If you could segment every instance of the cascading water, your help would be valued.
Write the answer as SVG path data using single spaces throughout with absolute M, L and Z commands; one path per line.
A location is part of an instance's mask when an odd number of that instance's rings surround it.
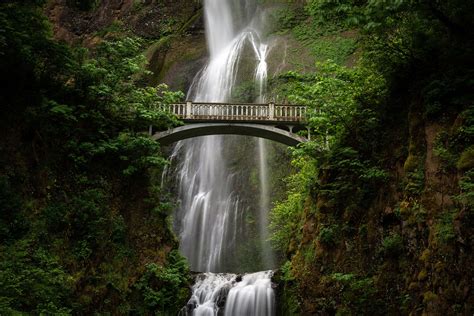
M 267 240 L 269 236 L 268 227 L 269 222 L 268 219 L 268 213 L 270 209 L 270 198 L 268 173 L 267 162 L 267 154 L 266 141 L 260 137 L 258 141 L 259 175 L 260 189 L 259 214 L 259 230 L 260 240 L 263 257 L 263 261 L 267 267 L 274 267 L 275 265 L 272 251 L 267 245 Z
M 233 191 L 236 181 L 234 176 L 226 162 L 225 152 L 229 147 L 228 137 L 222 136 L 207 136 L 178 143 L 172 155 L 181 158 L 177 173 L 178 193 L 181 202 L 176 214 L 176 225 L 179 230 L 181 250 L 188 259 L 192 270 L 211 273 L 201 274 L 193 288 L 193 295 L 186 308 L 186 314 L 197 315 L 221 315 L 223 306 L 225 315 L 274 315 L 274 295 L 271 285 L 271 271 L 252 273 L 240 277 L 234 274 L 218 274 L 214 272 L 228 272 L 226 263 L 234 254 L 242 234 L 243 220 L 243 211 L 238 195 Z M 257 11 L 254 1 L 204 0 L 206 32 L 210 57 L 208 63 L 196 76 L 188 93 L 188 99 L 198 102 L 225 102 L 229 100 L 237 79 L 239 64 L 246 47 L 252 48 L 257 63 L 254 78 L 259 90 L 259 101 L 264 101 L 263 97 L 267 76 L 267 64 L 266 59 L 270 47 L 262 42 L 256 23 L 252 23 Z M 262 253 L 262 261 L 267 269 L 274 268 L 271 250 L 265 243 L 268 236 L 267 227 L 267 213 L 269 208 L 265 143 L 259 140 L 260 193 L 262 196 L 259 207 L 259 225 Z
M 273 290 L 271 286 L 271 271 L 263 271 L 265 272 L 260 272 L 244 275 L 241 281 L 231 288 L 228 294 L 224 312 L 224 316 L 245 315 L 275 315 L 275 299 Z

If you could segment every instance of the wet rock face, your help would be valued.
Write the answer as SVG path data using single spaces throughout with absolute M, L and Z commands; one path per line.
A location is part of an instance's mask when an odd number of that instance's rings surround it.
M 201 11 L 202 5 L 199 1 L 191 0 L 98 0 L 87 10 L 78 6 L 71 0 L 51 0 L 45 8 L 45 12 L 53 26 L 53 33 L 55 38 L 73 45 L 81 45 L 92 49 L 105 38 L 115 34 L 131 34 L 145 39 L 149 46 L 144 48 L 149 64 L 148 68 L 153 74 L 147 80 L 149 84 L 155 85 L 163 82 L 169 85 L 172 89 L 186 91 L 198 70 L 206 63 L 206 47 L 204 35 L 204 24 Z
M 129 31 L 140 37 L 155 39 L 177 32 L 194 16 L 201 6 L 199 2 L 191 0 L 157 1 L 139 0 L 105 0 L 97 1 L 95 6 L 88 10 L 83 10 L 68 0 L 51 0 L 45 8 L 45 12 L 52 22 L 54 35 L 58 39 L 69 43 L 93 44 L 92 38 L 96 37 L 98 33 L 110 27 L 114 29 L 120 28 Z M 193 32 L 197 32 L 203 27 L 201 20 L 186 26 Z

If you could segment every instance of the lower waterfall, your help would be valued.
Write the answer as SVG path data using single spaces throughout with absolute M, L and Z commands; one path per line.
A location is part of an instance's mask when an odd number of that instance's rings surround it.
M 242 281 L 238 282 L 235 286 L 230 289 L 226 302 L 224 313 L 225 316 L 256 315 L 258 316 L 269 315 L 274 315 L 275 297 L 271 281 L 272 271 L 264 271 L 250 274 L 247 274 L 242 277 Z
M 186 307 L 181 310 L 180 316 L 212 316 L 216 315 L 231 316 L 245 316 L 249 315 L 262 316 L 271 316 L 275 315 L 275 296 L 272 286 L 271 278 L 273 273 L 271 270 L 241 275 L 220 273 L 205 273 L 199 274 L 196 278 L 196 282 L 193 287 L 193 294 Z

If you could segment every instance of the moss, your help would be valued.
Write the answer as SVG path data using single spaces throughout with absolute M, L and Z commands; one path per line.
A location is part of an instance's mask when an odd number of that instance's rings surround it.
M 407 172 L 414 172 L 417 168 L 419 164 L 419 157 L 410 153 L 407 158 L 404 164 L 404 171 Z
M 410 205 L 408 201 L 404 201 L 400 203 L 399 210 L 400 215 L 401 219 L 405 221 L 408 220 L 413 213 L 410 207 Z
M 446 265 L 446 264 L 440 261 L 439 261 L 435 264 L 435 268 L 434 266 L 436 272 L 439 273 L 443 271 L 445 269 Z
M 426 291 L 428 292 L 423 293 L 423 302 L 426 303 L 432 302 L 438 299 L 438 296 L 432 292 L 430 291 Z
M 426 280 L 426 279 L 428 275 L 428 273 L 426 269 L 422 269 L 418 274 L 417 278 L 419 282 L 420 281 Z
M 318 237 L 319 242 L 323 245 L 328 247 L 330 246 L 334 246 L 336 243 L 338 235 L 339 229 L 340 228 L 336 225 L 331 225 L 329 226 L 325 226 L 321 227 Z
M 458 212 L 454 211 L 448 212 L 441 214 L 433 228 L 435 240 L 438 244 L 442 244 L 446 245 L 454 242 L 456 237 L 456 233 L 454 229 L 454 222 Z
M 398 257 L 398 255 L 402 253 L 404 246 L 402 237 L 398 234 L 391 234 L 383 239 L 382 244 L 382 251 L 386 257 Z
M 190 17 L 188 21 L 185 22 L 178 32 L 180 34 L 187 31 L 198 19 L 202 17 L 202 8 L 200 8 L 194 15 Z
M 411 282 L 408 287 L 409 290 L 415 290 L 419 289 L 419 283 L 417 282 Z
M 456 166 L 458 170 L 462 171 L 466 171 L 472 168 L 474 168 L 474 146 L 471 146 L 461 153 L 459 160 L 457 162 Z
M 425 249 L 422 253 L 420 257 L 419 256 L 419 260 L 426 263 L 430 258 L 431 256 L 431 251 L 429 249 Z

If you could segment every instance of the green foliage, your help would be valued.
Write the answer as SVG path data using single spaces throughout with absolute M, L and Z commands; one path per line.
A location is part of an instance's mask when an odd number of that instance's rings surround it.
M 474 211 L 474 170 L 471 170 L 465 174 L 459 181 L 459 186 L 461 190 L 461 193 L 455 197 L 456 200 L 461 203 L 461 205 L 466 207 L 472 211 L 473 209 Z
M 437 241 L 443 244 L 448 244 L 454 241 L 456 237 L 454 226 L 454 221 L 457 215 L 457 211 L 447 211 L 442 213 L 440 217 L 434 227 L 435 239 L 436 237 Z
M 298 240 L 300 235 L 300 228 L 304 207 L 305 196 L 310 189 L 309 185 L 315 180 L 316 171 L 314 163 L 305 160 L 301 157 L 296 156 L 292 163 L 292 165 L 300 170 L 297 174 L 291 176 L 286 180 L 289 194 L 285 200 L 275 204 L 270 214 L 270 230 L 272 231 L 271 240 L 274 247 L 283 251 L 287 251 L 291 241 Z
M 339 227 L 336 225 L 333 225 L 329 226 L 324 226 L 320 228 L 318 239 L 322 244 L 328 247 L 334 246 L 336 243 L 338 239 L 339 233 Z
M 406 313 L 429 313 L 442 306 L 449 295 L 427 292 L 423 311 L 416 305 L 422 291 L 410 287 L 410 294 L 401 289 L 414 271 L 407 266 L 420 264 L 401 254 L 408 253 L 421 244 L 428 243 L 440 248 L 459 251 L 468 240 L 459 234 L 470 234 L 469 224 L 472 214 L 474 184 L 471 162 L 472 155 L 474 112 L 472 106 L 474 65 L 471 57 L 474 51 L 472 14 L 474 3 L 460 0 L 436 1 L 355 1 L 306 0 L 305 12 L 308 17 L 298 22 L 291 14 L 284 14 L 281 19 L 294 35 L 317 54 L 335 61 L 317 65 L 318 73 L 300 74 L 292 71 L 272 80 L 269 86 L 275 95 L 286 96 L 282 101 L 307 105 L 311 140 L 294 151 L 295 155 L 314 166 L 315 176 L 300 189 L 290 192 L 289 197 L 299 193 L 297 201 L 305 201 L 304 218 L 298 225 L 308 231 L 303 236 L 287 232 L 291 238 L 284 242 L 299 251 L 291 261 L 304 312 L 312 313 L 322 307 L 329 314 L 386 314 L 388 306 L 393 314 L 399 313 L 398 302 L 403 302 Z M 425 177 L 425 136 L 433 126 L 445 128 L 436 141 L 435 152 L 441 162 L 441 167 L 436 174 L 441 183 L 425 183 L 434 176 Z M 329 247 L 321 247 L 316 258 L 308 245 L 315 239 L 314 229 L 309 224 L 320 228 L 318 239 L 334 245 L 335 230 L 331 229 L 332 225 L 339 226 L 344 234 L 351 227 L 360 233 L 351 242 L 335 244 L 338 256 L 330 256 Z M 437 214 L 434 195 L 438 187 L 450 183 L 441 189 L 450 192 L 455 203 Z M 393 233 L 382 238 L 379 224 L 393 232 L 401 217 L 408 224 L 403 234 Z M 426 287 L 437 287 L 457 272 L 451 271 L 442 280 L 438 277 L 426 281 Z M 342 67 L 341 62 L 350 54 L 358 58 L 353 69 Z M 463 265 L 461 257 L 451 258 L 441 257 L 437 269 L 447 262 Z M 394 199 L 400 207 L 392 214 L 382 211 Z M 340 271 L 352 270 L 354 273 L 332 274 L 328 283 L 324 276 L 335 267 Z M 399 169 L 405 157 L 405 177 L 398 181 Z M 408 133 L 412 137 L 408 156 L 405 142 Z M 327 44 L 332 39 L 345 39 L 334 46 Z M 298 215 L 302 213 L 300 204 L 292 203 Z M 460 177 L 459 188 L 454 185 L 455 174 Z M 407 121 L 408 113 L 416 115 L 416 120 Z M 394 275 L 399 273 L 405 281 L 397 281 Z M 384 280 L 393 280 L 394 285 L 386 286 Z M 410 237 L 410 244 L 405 244 L 406 232 Z M 398 201 L 400 192 L 404 197 L 402 202 Z M 395 264 L 400 271 L 391 271 Z M 379 223 L 378 216 L 383 217 L 383 223 Z
M 305 23 L 301 23 L 293 28 L 293 33 L 297 40 L 309 48 L 316 61 L 323 62 L 331 61 L 339 65 L 347 64 L 349 58 L 355 51 L 357 47 L 357 43 L 355 38 L 355 34 L 331 34 L 332 32 L 328 34 L 324 32 L 322 33 L 320 28 L 316 28 L 312 25 L 309 25 Z
M 457 169 L 463 171 L 467 170 L 472 169 L 474 168 L 474 146 L 471 146 L 462 152 L 456 165 Z
M 405 192 L 412 196 L 418 196 L 423 192 L 425 181 L 425 176 L 423 167 L 418 169 L 415 169 L 415 171 L 407 173 L 407 183 L 405 187 Z
M 61 265 L 58 257 L 53 255 L 43 248 L 38 247 L 32 240 L 24 239 L 8 247 L 0 247 L 0 254 L 2 258 L 0 261 L 0 313 L 4 314 L 19 313 L 28 309 L 36 314 L 44 313 L 48 314 L 52 313 L 60 315 L 67 315 L 71 312 L 69 297 L 72 292 L 72 280 Z
M 372 278 L 363 278 L 351 273 L 333 273 L 330 278 L 342 285 L 341 305 L 337 307 L 337 311 L 336 314 L 344 314 L 348 311 L 358 315 L 372 313 L 380 313 L 382 305 L 380 301 L 377 297 L 377 292 Z
M 449 172 L 457 169 L 460 171 L 469 171 L 473 166 L 473 149 L 471 144 L 474 140 L 474 109 L 471 105 L 459 115 L 461 124 L 452 130 L 450 131 L 444 131 L 437 135 L 434 151 L 441 161 L 442 164 L 441 169 L 445 172 Z
M 285 281 L 292 281 L 294 280 L 294 276 L 292 275 L 291 268 L 291 261 L 286 261 L 280 268 L 280 270 L 282 274 L 282 280 Z
M 303 204 L 302 195 L 298 193 L 295 193 L 288 196 L 284 202 L 278 203 L 275 206 L 272 210 L 271 217 L 271 230 L 274 232 L 271 239 L 275 248 L 282 250 L 287 250 L 291 240 L 293 240 L 299 221 L 293 219 L 300 217 L 303 209 Z
M 178 251 L 171 251 L 168 260 L 168 265 L 164 267 L 154 263 L 148 264 L 144 273 L 135 286 L 140 292 L 143 298 L 145 304 L 143 311 L 153 311 L 159 315 L 177 314 L 180 309 L 184 306 L 189 295 L 188 283 L 190 281 L 188 277 L 189 271 L 186 259 L 180 255 Z
M 320 186 L 319 190 L 319 194 L 323 197 L 331 201 L 334 206 L 339 207 L 360 207 L 366 204 L 379 186 L 388 180 L 388 176 L 386 172 L 375 166 L 368 160 L 364 162 L 360 160 L 360 153 L 349 147 L 335 147 L 329 154 L 327 160 L 327 168 L 332 171 L 332 176 L 331 181 Z M 351 204 L 344 203 L 344 196 L 351 196 Z
M 295 157 L 294 162 L 299 163 L 300 173 L 289 180 L 299 184 L 291 190 L 287 201 L 277 204 L 272 213 L 273 238 L 282 249 L 286 248 L 297 235 L 294 231 L 300 220 L 293 222 L 284 219 L 290 217 L 282 214 L 302 214 L 302 205 L 309 193 L 317 195 L 328 202 L 319 205 L 319 211 L 324 211 L 323 207 L 335 207 L 329 212 L 342 211 L 345 207 L 353 212 L 368 205 L 377 188 L 389 179 L 387 172 L 377 165 L 372 154 L 379 142 L 375 132 L 379 123 L 374 110 L 385 98 L 385 81 L 378 75 L 362 68 L 350 69 L 331 63 L 319 64 L 320 70 L 319 74 L 303 75 L 291 72 L 280 77 L 279 93 L 287 95 L 291 103 L 309 105 L 308 121 L 311 131 L 311 141 L 297 148 L 294 152 Z M 329 226 L 323 230 L 323 242 L 333 243 L 332 236 L 336 235 L 329 231 Z M 361 147 L 362 153 L 354 148 L 358 143 L 359 134 L 365 147 Z M 320 183 L 316 178 L 329 175 L 329 179 Z M 351 196 L 351 204 L 347 205 L 346 196 Z
M 381 77 L 363 68 L 351 69 L 329 62 L 318 64 L 319 70 L 317 74 L 303 75 L 291 72 L 279 77 L 278 91 L 276 95 L 286 95 L 290 103 L 310 106 L 308 121 L 311 128 L 311 139 L 321 146 L 330 146 L 346 132 L 352 132 L 350 120 L 360 111 L 362 127 L 370 128 L 378 122 L 370 109 L 360 109 L 360 101 L 369 102 L 364 107 L 378 105 L 385 93 L 384 81 Z
M 28 223 L 23 220 L 20 210 L 22 209 L 22 202 L 20 197 L 17 192 L 13 189 L 8 177 L 6 176 L 0 176 L 0 204 L 2 207 L 2 211 L 0 214 L 0 240 L 3 243 L 7 243 L 12 240 L 14 240 L 26 232 L 28 228 Z
M 282 291 L 279 291 L 279 296 L 277 297 L 278 303 L 279 308 L 282 315 L 298 315 L 301 313 L 300 308 L 300 303 L 298 299 L 296 289 L 294 285 L 295 278 L 292 273 L 291 261 L 287 261 L 281 266 L 280 271 L 281 273 L 279 282 L 284 284 Z
M 111 36 L 92 52 L 82 48 L 73 49 L 52 39 L 51 28 L 37 3 L 12 1 L 0 4 L 0 75 L 2 89 L 0 115 L 2 131 L 9 131 L 0 140 L 0 202 L 3 208 L 0 217 L 0 314 L 102 314 L 130 312 L 133 306 L 143 306 L 144 297 L 133 293 L 138 290 L 134 285 L 144 269 L 140 262 L 157 262 L 155 272 L 159 275 L 165 306 L 174 297 L 184 297 L 188 292 L 177 287 L 187 288 L 188 271 L 184 260 L 173 252 L 165 257 L 177 245 L 167 223 L 166 197 L 158 191 L 159 181 L 154 175 L 161 172 L 166 162 L 157 143 L 146 135 L 150 124 L 156 129 L 165 129 L 180 123 L 175 117 L 163 110 L 164 105 L 182 99 L 183 93 L 169 91 L 166 86 L 144 87 L 145 64 L 142 39 L 129 37 L 115 39 Z
M 385 237 L 382 242 L 382 246 L 381 250 L 384 255 L 388 257 L 396 257 L 402 254 L 404 248 L 402 235 L 401 237 L 398 233 L 394 233 Z

